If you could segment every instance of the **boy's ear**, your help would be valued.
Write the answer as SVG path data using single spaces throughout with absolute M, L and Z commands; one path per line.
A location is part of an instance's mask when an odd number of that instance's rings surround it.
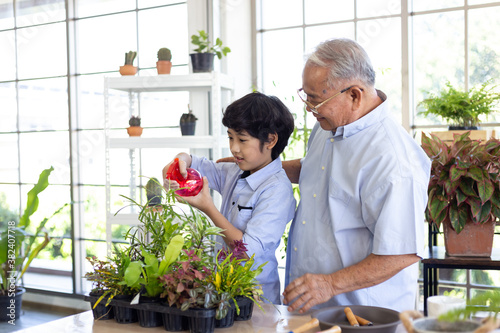
M 266 144 L 267 149 L 272 149 L 276 144 L 278 139 L 278 135 L 275 133 L 271 133 L 273 134 L 269 134 L 268 138 L 268 142 Z

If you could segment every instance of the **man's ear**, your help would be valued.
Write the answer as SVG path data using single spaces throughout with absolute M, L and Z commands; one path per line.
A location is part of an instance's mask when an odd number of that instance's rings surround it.
M 350 97 L 353 104 L 352 105 L 352 111 L 358 111 L 361 105 L 362 92 L 363 91 L 359 88 L 355 86 L 349 90 L 349 97 Z
M 266 144 L 266 148 L 268 149 L 272 149 L 276 144 L 278 139 L 278 135 L 275 133 L 271 133 L 273 134 L 269 134 L 268 138 L 268 142 Z

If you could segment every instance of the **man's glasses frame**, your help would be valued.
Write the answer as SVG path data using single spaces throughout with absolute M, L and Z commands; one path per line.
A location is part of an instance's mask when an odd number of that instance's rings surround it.
M 316 114 L 319 114 L 317 110 L 317 109 L 337 96 L 343 93 L 356 86 L 357 85 L 352 85 L 342 90 L 330 97 L 316 105 L 314 105 L 308 101 L 307 100 L 307 96 L 306 99 L 305 99 L 300 95 L 305 94 L 306 97 L 307 95 L 303 90 L 303 88 L 298 89 L 297 92 L 299 97 L 306 105 L 308 109 L 312 112 Z M 360 88 L 361 92 L 362 91 L 364 89 Z

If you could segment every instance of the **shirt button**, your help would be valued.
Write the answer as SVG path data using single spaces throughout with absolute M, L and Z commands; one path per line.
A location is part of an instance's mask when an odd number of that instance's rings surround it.
M 332 142 L 334 142 L 334 139 L 332 138 L 329 140 Z
M 325 167 L 323 165 L 321 169 L 324 170 L 325 170 Z
M 303 223 L 305 226 L 306 222 L 307 221 L 302 221 L 302 225 Z
M 313 197 L 316 198 L 316 194 L 313 194 Z
M 295 246 L 294 251 L 297 251 L 297 248 Z

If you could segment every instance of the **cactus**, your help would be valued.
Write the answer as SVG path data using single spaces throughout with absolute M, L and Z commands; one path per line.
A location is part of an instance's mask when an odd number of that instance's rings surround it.
M 170 49 L 166 48 L 160 48 L 157 54 L 158 57 L 158 61 L 171 61 L 172 56 L 171 53 Z
M 136 126 L 140 126 L 141 124 L 141 118 L 138 116 L 132 116 L 129 121 L 129 125 L 133 127 Z
M 161 200 L 163 188 L 160 184 L 157 178 L 153 177 L 148 180 L 148 181 L 145 186 L 147 198 L 148 198 L 148 205 L 151 206 L 157 205 L 161 204 Z
M 138 53 L 134 51 L 130 51 L 127 53 L 125 53 L 125 65 L 133 65 L 133 62 L 137 54 Z

